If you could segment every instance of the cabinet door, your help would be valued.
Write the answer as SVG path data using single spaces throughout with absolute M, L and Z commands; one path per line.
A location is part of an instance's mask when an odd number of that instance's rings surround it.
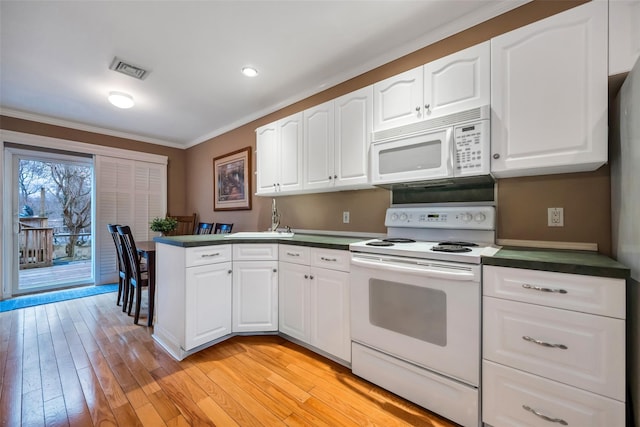
M 305 177 L 304 186 L 305 189 L 319 189 L 332 187 L 334 180 L 334 101 L 329 101 L 304 111 L 304 173 Z
M 299 190 L 302 189 L 303 145 L 303 130 L 302 113 L 298 113 L 278 121 L 278 126 L 280 146 L 279 156 L 280 176 L 277 185 L 277 190 L 282 192 Z
M 350 363 L 351 357 L 350 315 L 349 302 L 349 273 L 312 267 L 310 279 L 311 323 L 311 344 L 316 347 Z
M 373 86 L 369 86 L 359 90 L 340 97 L 335 100 L 335 142 L 334 183 L 335 187 L 357 186 L 361 188 L 368 184 L 369 149 L 373 127 Z
M 607 161 L 607 2 L 593 1 L 502 35 L 491 40 L 491 95 L 492 172 L 498 177 L 533 175 L 594 170 Z
M 233 332 L 266 331 L 278 331 L 278 282 L 277 261 L 247 261 L 247 262 L 233 262 L 233 303 L 232 328 Z
M 189 350 L 231 333 L 231 262 L 222 263 L 186 268 L 185 301 L 185 350 Z
M 422 101 L 423 93 L 423 67 L 421 66 L 384 80 L 374 84 L 374 130 L 376 131 L 413 123 L 423 119 Z
M 257 188 L 256 192 L 259 194 L 266 194 L 275 193 L 279 177 L 279 144 L 277 132 L 277 125 L 275 122 L 256 129 L 257 166 L 256 168 L 257 174 Z
M 488 41 L 477 45 L 424 65 L 424 104 L 425 118 L 430 119 L 456 113 L 490 104 L 490 43 Z
M 279 331 L 283 333 L 307 343 L 310 341 L 309 322 L 309 274 L 310 276 L 309 266 L 284 262 L 279 263 Z

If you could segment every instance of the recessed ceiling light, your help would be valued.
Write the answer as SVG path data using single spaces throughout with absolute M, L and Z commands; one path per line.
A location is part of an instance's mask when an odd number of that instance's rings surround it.
M 250 67 L 243 67 L 241 71 L 245 76 L 250 77 L 254 77 L 258 75 L 258 71 L 254 68 Z
M 134 102 L 133 98 L 129 95 L 122 92 L 113 91 L 109 93 L 108 99 L 110 103 L 119 108 L 126 109 L 130 108 L 134 106 Z

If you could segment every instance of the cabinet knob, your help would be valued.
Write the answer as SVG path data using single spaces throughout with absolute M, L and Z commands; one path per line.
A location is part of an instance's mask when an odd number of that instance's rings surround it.
M 309 277 L 309 275 L 305 274 L 304 277 L 306 279 L 310 278 Z
M 425 106 L 425 110 L 429 111 L 430 109 L 430 104 L 426 104 Z
M 420 105 L 419 107 L 418 105 L 415 109 L 417 113 L 418 112 L 419 113 L 421 109 Z
M 334 175 L 333 178 L 336 179 L 337 179 L 337 175 Z
M 313 280 L 314 278 L 314 276 L 312 275 L 310 275 L 310 279 Z
M 277 271 L 277 269 L 274 268 L 273 271 L 275 274 Z
M 500 154 L 496 153 L 497 154 L 493 154 L 493 158 L 495 159 L 499 159 L 500 158 Z
M 332 176 L 329 176 L 328 179 L 331 180 L 332 178 Z
M 232 269 L 228 270 L 228 274 L 232 274 L 232 270 L 230 270 Z

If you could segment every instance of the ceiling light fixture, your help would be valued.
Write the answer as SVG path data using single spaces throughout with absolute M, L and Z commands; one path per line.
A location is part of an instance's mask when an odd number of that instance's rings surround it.
M 133 107 L 135 103 L 132 97 L 128 94 L 121 92 L 113 91 L 109 93 L 108 99 L 110 103 L 119 108 L 126 109 Z
M 250 67 L 243 67 L 241 71 L 245 76 L 250 77 L 254 77 L 258 75 L 258 71 L 254 68 Z

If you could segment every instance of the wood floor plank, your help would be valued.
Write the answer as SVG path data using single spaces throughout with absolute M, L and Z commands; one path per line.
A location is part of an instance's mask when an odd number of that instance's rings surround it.
M 279 426 L 371 426 L 398 427 L 402 426 L 453 427 L 451 423 L 403 399 L 353 375 L 349 369 L 277 336 L 238 336 L 201 351 L 180 362 L 175 360 L 152 338 L 153 328 L 132 324 L 132 318 L 121 311 L 111 293 L 0 314 L 0 427 L 44 425 L 79 427 L 103 425 L 124 426 Z

